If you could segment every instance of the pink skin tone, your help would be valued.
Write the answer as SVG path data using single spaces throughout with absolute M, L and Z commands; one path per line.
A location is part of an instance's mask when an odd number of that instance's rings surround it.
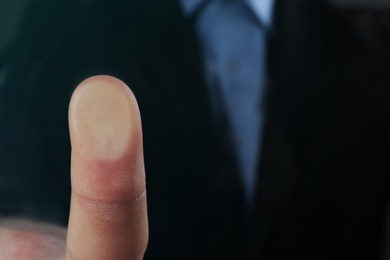
M 69 108 L 69 124 L 72 148 L 71 165 L 72 195 L 67 237 L 64 229 L 48 225 L 23 221 L 16 221 L 12 226 L 0 223 L 0 259 L 16 260 L 77 259 L 94 259 L 98 260 L 113 259 L 141 259 L 146 249 L 148 238 L 148 230 L 145 181 L 142 140 L 141 120 L 136 100 L 127 86 L 119 80 L 108 76 L 95 76 L 84 81 L 78 86 L 72 97 Z M 34 228 L 26 229 L 26 225 Z

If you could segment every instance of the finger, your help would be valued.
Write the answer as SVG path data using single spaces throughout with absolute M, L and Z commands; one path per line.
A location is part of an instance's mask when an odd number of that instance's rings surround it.
M 65 243 L 66 231 L 64 228 L 51 224 L 16 218 L 10 218 L 6 219 L 0 219 L 0 259 L 11 260 L 25 260 L 62 259 L 65 255 Z
M 72 96 L 69 109 L 69 124 L 72 148 L 71 172 L 72 188 L 71 208 L 69 221 L 67 241 L 67 259 L 92 259 L 96 260 L 105 259 L 142 259 L 147 244 L 148 234 L 145 182 L 140 115 L 136 101 L 128 87 L 122 82 L 117 79 L 106 76 L 96 76 L 86 80 L 79 85 Z

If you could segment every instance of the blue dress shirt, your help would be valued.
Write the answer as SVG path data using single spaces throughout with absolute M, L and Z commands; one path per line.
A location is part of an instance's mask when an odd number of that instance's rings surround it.
M 248 205 L 252 204 L 256 187 L 256 175 L 258 164 L 258 159 L 261 154 L 261 143 L 264 121 L 264 114 L 262 110 L 262 103 L 266 79 L 266 35 L 271 26 L 273 7 L 273 0 L 181 0 L 183 12 L 187 16 L 193 15 L 202 5 L 206 3 L 195 19 L 195 28 L 203 56 L 206 81 L 209 87 L 212 105 L 224 106 L 216 109 L 223 109 L 227 118 L 234 154 L 237 160 L 245 193 L 245 198 Z

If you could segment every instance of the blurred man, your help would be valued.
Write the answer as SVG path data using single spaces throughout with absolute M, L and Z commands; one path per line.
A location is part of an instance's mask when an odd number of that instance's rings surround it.
M 7 72 L 1 95 L 1 166 L 2 182 L 0 203 L 4 216 L 20 215 L 65 224 L 68 217 L 70 148 L 67 121 L 67 110 L 71 94 L 78 82 L 91 75 L 110 74 L 129 84 L 139 103 L 142 119 L 147 180 L 150 238 L 145 259 L 378 259 L 381 253 L 385 208 L 389 190 L 389 163 L 390 127 L 387 65 L 389 61 L 387 13 L 379 10 L 355 9 L 339 9 L 325 1 L 293 0 L 260 5 L 255 1 L 143 1 L 98 1 L 91 3 L 36 3 L 28 12 L 21 36 L 8 55 Z

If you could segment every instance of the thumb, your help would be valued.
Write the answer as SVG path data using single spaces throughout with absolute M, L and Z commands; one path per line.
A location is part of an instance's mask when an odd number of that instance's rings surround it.
M 117 79 L 106 76 L 96 76 L 86 80 L 79 85 L 72 96 L 69 109 L 69 124 L 72 148 L 71 176 L 72 182 L 72 193 L 67 242 L 67 252 L 66 259 L 142 259 L 147 246 L 148 234 L 145 181 L 143 157 L 141 123 L 138 107 L 135 99 L 128 87 L 122 82 Z

